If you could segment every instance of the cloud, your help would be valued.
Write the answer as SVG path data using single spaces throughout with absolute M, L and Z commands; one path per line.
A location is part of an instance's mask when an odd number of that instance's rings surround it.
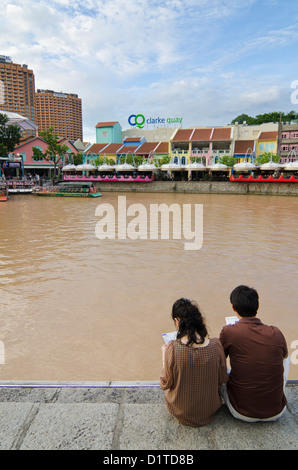
M 117 0 L 2 0 L 0 40 L 2 47 L 0 53 L 11 56 L 16 63 L 26 63 L 34 70 L 36 87 L 76 93 L 82 98 L 83 106 L 84 134 L 88 140 L 95 137 L 95 124 L 101 120 L 118 120 L 125 128 L 128 114 L 135 112 L 183 115 L 185 124 L 223 123 L 243 111 L 255 110 L 280 104 L 287 106 L 286 83 L 298 78 L 290 75 L 296 71 L 293 56 L 286 71 L 281 71 L 280 64 L 296 51 L 297 37 L 297 27 L 290 15 L 283 19 L 290 0 L 285 0 L 281 14 L 274 11 L 274 0 L 163 0 Z M 283 61 L 279 59 L 277 51 L 283 55 Z

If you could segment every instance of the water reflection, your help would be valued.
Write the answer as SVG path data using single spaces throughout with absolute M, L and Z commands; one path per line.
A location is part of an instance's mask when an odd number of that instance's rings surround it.
M 100 202 L 109 202 L 117 208 L 118 194 L 104 193 L 102 200 L 77 200 L 70 198 L 37 198 L 30 195 L 13 197 L 0 207 L 0 271 L 1 293 L 0 339 L 5 343 L 6 364 L 0 366 L 0 379 L 6 380 L 159 380 L 161 333 L 173 330 L 170 313 L 172 303 L 180 296 L 196 299 L 205 314 L 211 335 L 218 336 L 225 317 L 231 313 L 229 294 L 236 285 L 243 283 L 255 287 L 260 293 L 260 317 L 263 321 L 280 327 L 285 334 L 289 347 L 292 341 L 298 339 L 296 315 L 297 295 L 297 202 L 296 198 L 265 196 L 158 194 L 126 194 L 127 204 L 142 203 L 148 210 L 151 204 L 163 203 L 204 204 L 204 244 L 200 251 L 184 251 L 184 240 L 98 240 L 95 235 L 96 222 L 95 209 Z M 297 378 L 297 366 L 291 365 L 290 377 Z

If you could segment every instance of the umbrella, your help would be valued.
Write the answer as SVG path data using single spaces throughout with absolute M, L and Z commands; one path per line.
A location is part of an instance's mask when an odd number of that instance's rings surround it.
M 257 169 L 257 166 L 254 164 L 250 162 L 248 162 L 244 161 L 246 162 L 241 162 L 234 165 L 233 168 L 234 170 L 243 171 L 249 171 Z
M 75 165 L 69 164 L 67 165 L 65 165 L 62 169 L 62 171 L 67 171 L 76 170 L 77 167 Z
M 145 163 L 138 166 L 138 168 L 139 171 L 152 171 L 157 170 L 156 164 L 155 166 L 153 163 Z
M 124 164 L 119 164 L 115 166 L 116 170 L 119 171 L 131 171 L 137 169 L 134 166 L 127 163 L 122 163 Z
M 175 171 L 183 169 L 182 165 L 180 165 L 176 163 L 169 163 L 161 166 L 161 170 L 170 171 Z
M 97 167 L 98 171 L 109 171 L 115 169 L 115 166 L 110 165 L 106 163 L 103 163 L 103 164 Z
M 186 168 L 190 170 L 205 171 L 206 169 L 206 168 L 202 163 L 194 162 L 192 163 L 187 165 Z
M 92 171 L 96 169 L 97 168 L 93 165 L 89 164 L 83 164 L 81 165 L 77 165 L 76 168 L 77 171 Z
M 276 163 L 272 161 L 269 161 L 269 162 L 262 164 L 260 167 L 261 170 L 276 170 L 280 168 L 281 168 L 282 165 Z
M 297 171 L 298 169 L 298 161 L 288 162 L 284 167 L 284 170 L 288 170 L 293 171 L 291 170 Z
M 210 170 L 227 171 L 228 169 L 227 165 L 223 164 L 218 162 L 218 163 L 215 164 L 209 167 Z

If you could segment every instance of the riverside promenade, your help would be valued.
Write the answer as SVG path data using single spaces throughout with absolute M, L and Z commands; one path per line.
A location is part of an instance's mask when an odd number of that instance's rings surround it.
M 224 404 L 219 410 L 213 422 L 206 426 L 197 428 L 186 427 L 178 423 L 168 412 L 164 403 L 164 393 L 159 386 L 159 382 L 38 382 L 0 382 L 0 450 L 102 450 L 108 459 L 115 458 L 114 464 L 120 464 L 121 451 L 127 459 L 130 451 L 168 451 L 168 455 L 178 455 L 187 450 L 187 455 L 192 455 L 190 451 L 211 450 L 298 450 L 298 381 L 289 381 L 286 388 L 288 404 L 287 410 L 280 420 L 270 423 L 245 423 L 237 420 L 231 416 Z M 126 460 L 125 464 L 136 467 L 139 462 Z M 155 459 L 166 458 L 150 456 L 152 464 Z M 154 464 L 168 463 L 160 459 Z
M 246 195 L 282 196 L 289 196 L 298 197 L 298 184 L 292 183 L 257 183 L 233 182 L 225 181 L 223 182 L 217 181 L 155 181 L 150 183 L 138 182 L 120 182 L 108 183 L 110 182 L 95 183 L 99 192 L 128 192 L 163 193 L 175 193 L 198 194 L 223 194 Z

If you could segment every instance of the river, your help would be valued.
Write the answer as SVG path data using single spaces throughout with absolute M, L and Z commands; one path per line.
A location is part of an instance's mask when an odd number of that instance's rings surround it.
M 218 336 L 227 316 L 233 315 L 229 299 L 230 291 L 241 283 L 257 288 L 260 298 L 259 318 L 264 322 L 278 326 L 285 335 L 290 353 L 294 358 L 298 348 L 297 311 L 298 260 L 297 241 L 298 237 L 297 198 L 269 196 L 210 194 L 120 193 L 126 200 L 127 207 L 136 203 L 141 204 L 149 215 L 151 204 L 200 204 L 203 208 L 203 246 L 197 250 L 184 250 L 184 239 L 117 239 L 99 239 L 96 235 L 97 224 L 100 219 L 96 213 L 97 207 L 104 203 L 117 210 L 119 202 L 117 193 L 104 193 L 100 199 L 46 198 L 29 195 L 12 195 L 9 201 L 0 205 L 0 296 L 0 339 L 6 358 L 0 366 L 0 380 L 59 381 L 143 381 L 160 380 L 162 333 L 173 331 L 174 326 L 170 316 L 173 302 L 181 296 L 196 300 L 204 314 L 211 337 Z M 298 365 L 292 361 L 289 378 L 298 379 Z

